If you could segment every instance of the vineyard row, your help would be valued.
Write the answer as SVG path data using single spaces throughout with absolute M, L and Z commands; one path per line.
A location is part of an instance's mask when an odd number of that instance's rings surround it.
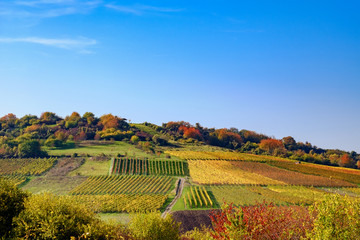
M 96 176 L 90 177 L 80 185 L 71 191 L 71 195 L 101 195 L 108 194 L 112 195 L 125 194 L 166 194 L 171 188 L 174 184 L 174 178 L 167 176 L 144 176 L 140 175 L 128 176 L 120 175 L 122 176 Z
M 135 159 L 131 158 L 118 158 L 114 159 L 112 169 L 112 174 L 133 175 L 172 175 L 181 176 L 188 175 L 188 167 L 187 163 L 182 161 L 162 160 Z
M 204 187 L 190 187 L 190 191 L 187 192 L 183 197 L 186 209 L 187 208 L 196 208 L 207 207 L 211 207 L 213 206 L 213 202 L 210 197 L 208 193 Z

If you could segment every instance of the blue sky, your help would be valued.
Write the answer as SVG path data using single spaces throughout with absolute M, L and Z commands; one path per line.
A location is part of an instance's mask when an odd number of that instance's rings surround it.
M 0 116 L 11 112 L 20 117 L 29 113 L 39 115 L 45 111 L 52 111 L 64 117 L 74 111 L 81 113 L 92 111 L 98 116 L 108 112 L 130 119 L 134 123 L 148 121 L 158 124 L 172 120 L 184 120 L 194 124 L 198 122 L 207 127 L 234 127 L 253 130 L 279 138 L 291 135 L 298 141 L 308 141 L 320 147 L 360 151 L 360 26 L 360 4 L 356 1 L 137 1 L 78 0 L 6 0 L 0 2 Z

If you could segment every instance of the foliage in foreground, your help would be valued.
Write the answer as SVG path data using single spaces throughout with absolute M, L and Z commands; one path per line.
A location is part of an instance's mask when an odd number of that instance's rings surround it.
M 16 220 L 17 227 L 15 228 L 15 232 L 18 237 L 22 239 L 60 239 L 68 240 L 71 238 L 84 239 L 82 238 L 99 239 L 116 239 L 121 235 L 121 231 L 115 231 L 113 227 L 102 222 L 96 217 L 95 213 L 91 211 L 84 205 L 75 203 L 68 198 L 63 198 L 47 193 L 46 194 L 34 195 L 29 198 L 25 203 L 25 210 L 20 213 Z M 110 236 L 109 233 L 115 233 L 120 235 L 118 236 Z
M 180 239 L 179 232 L 180 224 L 176 223 L 170 215 L 168 215 L 164 218 L 161 217 L 160 213 L 154 212 L 146 214 L 138 214 L 134 215 L 129 225 L 129 228 L 133 235 L 136 239 L 147 240 L 175 240 Z
M 260 203 L 256 205 L 248 207 L 237 207 L 232 204 L 224 204 L 222 207 L 222 211 L 212 213 L 211 218 L 214 230 L 210 233 L 214 239 L 292 239 L 304 237 L 306 236 L 307 230 L 312 228 L 312 222 L 308 211 L 300 211 L 294 207 L 278 207 L 273 204 Z
M 325 199 L 314 204 L 309 209 L 304 207 L 295 206 L 291 207 L 275 207 L 272 203 L 268 204 L 263 203 L 248 207 L 237 207 L 232 204 L 224 204 L 221 211 L 213 212 L 211 216 L 213 228 L 210 232 L 213 239 L 312 239 L 316 240 L 337 239 L 360 239 L 360 201 L 346 196 L 334 195 L 328 195 Z
M 314 224 L 314 230 L 309 234 L 309 238 L 318 240 L 323 239 L 360 239 L 360 201 L 349 198 L 351 197 L 345 196 L 343 197 L 339 195 L 329 195 L 324 201 L 315 203 L 310 210 L 316 216 L 313 220 Z
M 17 216 L 24 208 L 24 202 L 27 196 L 27 194 L 23 192 L 16 187 L 10 184 L 6 181 L 0 178 L 0 237 L 8 237 L 13 227 L 13 218 Z

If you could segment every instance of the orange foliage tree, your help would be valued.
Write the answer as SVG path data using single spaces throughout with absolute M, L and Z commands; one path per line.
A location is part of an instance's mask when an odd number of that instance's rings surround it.
M 109 129 L 112 128 L 118 129 L 125 125 L 125 123 L 124 125 L 126 119 L 122 118 L 120 118 L 111 114 L 107 114 L 100 117 L 100 121 L 99 123 L 103 126 L 103 130 Z
M 195 127 L 187 127 L 183 125 L 179 127 L 179 132 L 184 135 L 182 136 L 185 138 L 191 138 L 201 140 L 202 138 L 202 136 L 199 130 L 194 128 Z
M 274 154 L 275 151 L 284 151 L 285 149 L 283 144 L 281 140 L 273 139 L 264 139 L 260 142 L 259 146 L 262 150 L 266 151 L 271 154 Z
M 352 160 L 348 154 L 344 154 L 340 159 L 339 164 L 339 166 L 344 167 L 351 167 L 352 163 Z

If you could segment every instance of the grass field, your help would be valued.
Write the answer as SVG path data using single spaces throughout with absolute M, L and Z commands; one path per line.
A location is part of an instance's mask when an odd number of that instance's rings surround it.
M 53 193 L 59 195 L 63 195 L 68 194 L 71 190 L 79 185 L 84 182 L 87 178 L 88 177 L 82 176 L 75 176 L 71 177 L 65 176 L 45 177 L 42 176 L 38 177 L 34 177 L 25 185 L 21 188 L 35 194 L 39 193 L 48 192 Z
M 130 222 L 132 215 L 128 213 L 98 213 L 97 215 L 103 220 L 109 223 L 112 223 L 117 224 L 117 223 L 121 224 L 126 225 Z
M 105 175 L 109 174 L 109 171 L 111 163 L 111 159 L 105 160 L 100 160 L 89 158 L 87 158 L 84 163 L 80 167 L 73 171 L 68 174 L 70 176 L 78 176 L 76 175 L 85 176 L 92 176 Z

